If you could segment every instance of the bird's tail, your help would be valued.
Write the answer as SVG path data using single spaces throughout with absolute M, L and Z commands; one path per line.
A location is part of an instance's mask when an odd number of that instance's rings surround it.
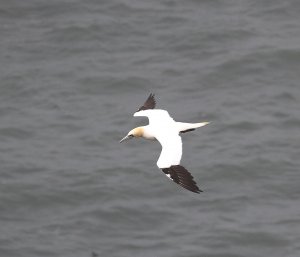
M 190 123 L 176 122 L 176 124 L 178 128 L 179 133 L 184 133 L 195 130 L 195 129 L 206 125 L 210 123 L 208 122 L 194 123 Z

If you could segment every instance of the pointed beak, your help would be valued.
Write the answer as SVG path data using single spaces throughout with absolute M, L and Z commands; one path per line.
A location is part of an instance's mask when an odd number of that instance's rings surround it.
M 119 143 L 120 143 L 127 140 L 131 138 L 129 135 L 126 135 L 124 138 L 119 141 Z

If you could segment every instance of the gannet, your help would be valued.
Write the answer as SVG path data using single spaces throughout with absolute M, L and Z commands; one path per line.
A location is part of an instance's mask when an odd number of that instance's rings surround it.
M 195 129 L 209 124 L 209 122 L 193 123 L 176 122 L 169 114 L 166 110 L 158 109 L 154 109 L 156 105 L 154 94 L 151 94 L 144 103 L 133 116 L 144 116 L 149 118 L 149 125 L 133 128 L 122 140 L 121 138 L 120 143 L 128 139 L 141 137 L 147 139 L 159 141 L 162 147 L 161 153 L 157 162 L 157 166 L 163 171 L 166 176 L 184 188 L 195 193 L 199 193 L 203 191 L 199 189 L 190 172 L 180 165 L 182 154 L 182 142 L 180 134 L 183 133 L 195 130 Z

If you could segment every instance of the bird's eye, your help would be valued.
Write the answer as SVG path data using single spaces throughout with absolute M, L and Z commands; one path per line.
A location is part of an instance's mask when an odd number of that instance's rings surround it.
M 135 136 L 131 134 L 132 135 L 127 136 L 131 138 Z

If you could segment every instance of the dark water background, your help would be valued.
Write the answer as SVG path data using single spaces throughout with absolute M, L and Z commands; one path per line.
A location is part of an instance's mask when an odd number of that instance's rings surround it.
M 112 257 L 269 257 L 300 257 L 300 2 L 296 0 L 230 0 L 226 1 L 190 0 L 111 0 L 107 1 L 51 0 L 1 0 L 0 6 L 0 257 L 60 256 L 67 257 L 107 256 Z M 118 141 L 134 126 L 147 123 L 143 120 L 131 116 L 151 91 L 156 94 L 159 107 L 167 109 L 174 118 L 180 121 L 194 122 L 209 120 L 212 124 L 197 131 L 183 135 L 184 150 L 182 164 L 190 170 L 204 193 L 197 195 L 184 190 L 168 180 L 156 166 L 160 144 L 136 139 L 120 145 Z

